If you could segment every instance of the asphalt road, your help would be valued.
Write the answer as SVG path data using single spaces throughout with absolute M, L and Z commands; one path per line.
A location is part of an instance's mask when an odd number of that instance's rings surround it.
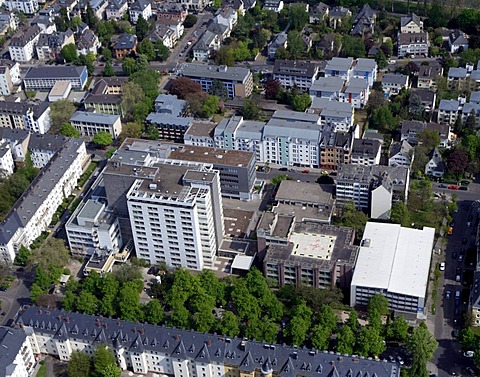
M 2 302 L 2 306 L 1 313 L 5 312 L 5 315 L 0 315 L 0 325 L 9 325 L 11 320 L 22 306 L 30 303 L 30 290 L 29 288 L 33 280 L 33 276 L 31 272 L 24 270 L 19 271 L 15 269 L 10 272 L 18 278 L 8 290 L 4 292 L 0 291 L 0 298 Z

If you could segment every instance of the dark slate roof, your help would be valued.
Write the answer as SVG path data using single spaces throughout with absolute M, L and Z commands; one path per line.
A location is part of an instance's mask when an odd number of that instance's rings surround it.
M 29 142 L 28 148 L 31 150 L 47 150 L 55 152 L 59 150 L 67 143 L 69 139 L 65 137 L 57 135 L 50 134 L 46 134 L 32 133 L 30 137 Z
M 425 44 L 428 42 L 428 33 L 424 32 L 419 32 L 421 33 L 399 33 L 398 42 L 399 45 L 406 45 L 422 43 Z
M 17 141 L 20 143 L 24 141 L 25 139 L 29 137 L 29 133 L 27 130 L 23 129 L 13 129 L 6 127 L 0 127 L 0 139 L 4 139 L 9 141 Z
M 451 45 L 468 45 L 468 40 L 467 35 L 460 30 L 459 29 L 455 29 L 449 36 L 449 41 Z
M 352 152 L 352 158 L 358 156 L 365 156 L 373 158 L 377 155 L 379 150 L 381 146 L 381 142 L 379 140 L 365 139 L 355 139 L 353 143 Z
M 419 26 L 421 21 L 419 16 L 418 16 L 414 13 L 413 13 L 409 16 L 401 17 L 401 25 L 402 27 L 405 26 L 412 21 Z
M 12 38 L 10 44 L 10 46 L 19 46 L 23 47 L 24 46 L 38 35 L 40 34 L 41 30 L 39 26 L 38 25 L 35 25 L 31 26 L 27 29 L 23 31 L 18 31 Z
M 20 351 L 22 346 L 26 339 L 26 335 L 23 331 L 16 329 L 1 326 L 0 329 L 0 376 L 7 376 L 7 368 L 14 363 L 16 357 Z
M 275 60 L 275 63 L 273 71 L 274 74 L 294 76 L 303 77 L 313 77 L 316 71 L 318 70 L 316 64 L 304 61 L 288 60 Z
M 46 101 L 39 104 L 38 103 L 20 102 L 0 101 L 0 114 L 24 115 L 31 109 L 36 120 L 40 116 L 48 109 L 49 105 Z
M 118 36 L 112 38 L 113 45 L 113 49 L 134 49 L 137 43 L 137 36 L 135 35 L 125 33 Z
M 77 78 L 81 76 L 83 72 L 87 70 L 87 66 L 38 66 L 38 67 L 30 67 L 25 76 L 25 79 L 55 79 L 59 80 L 64 79 Z
M 280 376 L 318 376 L 320 371 L 326 376 L 348 377 L 353 376 L 400 377 L 400 368 L 398 364 L 352 356 L 344 355 L 282 345 L 276 345 L 205 333 L 201 333 L 162 326 L 157 326 L 58 310 L 47 310 L 32 306 L 21 312 L 16 321 L 18 327 L 29 327 L 55 337 L 61 328 L 65 328 L 71 336 L 79 340 L 86 337 L 90 343 L 92 336 L 97 337 L 100 332 L 104 331 L 106 344 L 117 349 L 121 347 L 136 352 L 140 349 L 185 359 L 194 360 L 204 357 L 216 363 L 230 365 L 245 371 L 261 370 L 263 368 L 270 368 Z

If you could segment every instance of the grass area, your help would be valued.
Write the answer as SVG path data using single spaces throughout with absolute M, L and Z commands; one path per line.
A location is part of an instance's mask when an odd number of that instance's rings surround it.
M 36 377 L 47 377 L 47 371 L 46 366 L 44 363 L 39 369 L 36 375 Z
M 91 175 L 98 165 L 98 162 L 94 161 L 91 161 L 88 167 L 85 171 L 81 176 L 78 181 L 77 185 L 81 187 L 82 186 L 87 182 Z

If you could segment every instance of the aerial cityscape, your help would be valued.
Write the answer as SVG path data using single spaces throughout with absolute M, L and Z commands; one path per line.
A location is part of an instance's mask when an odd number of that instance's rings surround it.
M 421 377 L 480 376 L 480 11 L 475 1 L 341 0 L 299 2 L 283 0 L 0 0 L 0 377 L 310 377 Z

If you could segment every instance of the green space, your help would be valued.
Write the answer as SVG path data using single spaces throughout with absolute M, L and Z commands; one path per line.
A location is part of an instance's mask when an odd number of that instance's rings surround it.
M 41 365 L 36 375 L 36 377 L 47 377 L 47 371 L 46 366 L 45 364 L 41 364 Z
M 90 177 L 94 171 L 97 167 L 98 166 L 98 162 L 96 161 L 90 161 L 90 163 L 86 170 L 85 171 L 80 177 L 77 183 L 77 187 L 83 187 Z

